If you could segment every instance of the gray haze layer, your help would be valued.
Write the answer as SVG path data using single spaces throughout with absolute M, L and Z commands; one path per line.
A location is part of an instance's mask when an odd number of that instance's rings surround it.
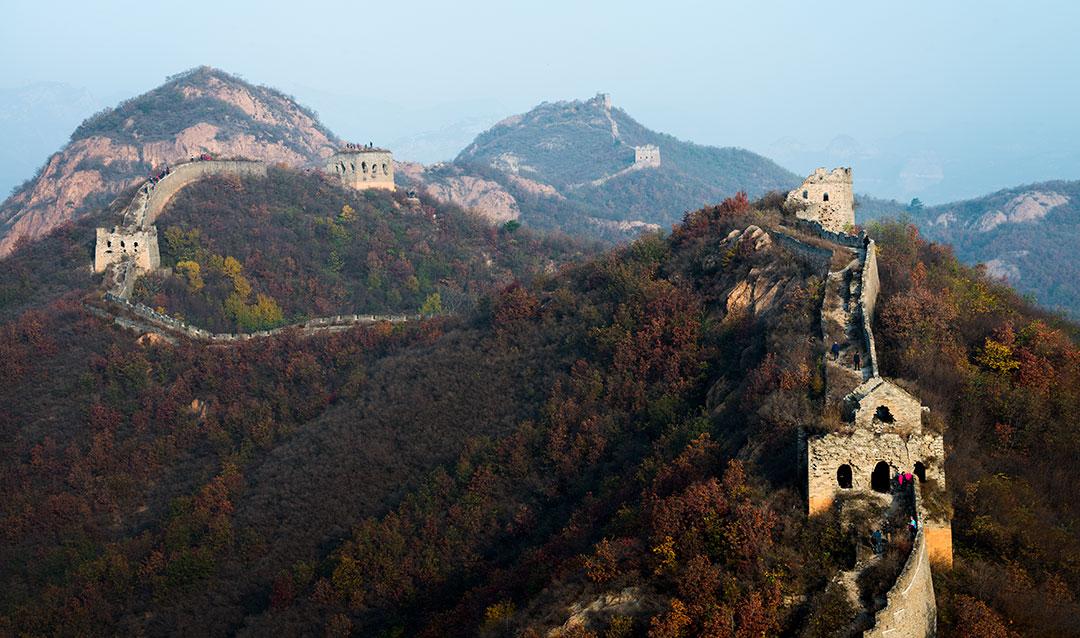
M 478 132 L 508 114 L 525 111 L 541 101 L 588 97 L 601 89 L 646 126 L 703 144 L 740 146 L 763 154 L 801 174 L 818 165 L 853 164 L 860 193 L 938 203 L 1040 179 L 1080 179 L 1080 44 L 1073 32 L 1080 20 L 1078 4 L 1065 2 L 835 3 L 596 2 L 322 3 L 313 6 L 292 2 L 81 3 L 16 1 L 3 7 L 0 23 L 0 186 L 6 190 L 32 175 L 85 115 L 160 84 L 167 75 L 205 63 L 291 93 L 320 112 L 326 125 L 346 139 L 392 145 L 400 157 L 428 162 L 451 158 Z

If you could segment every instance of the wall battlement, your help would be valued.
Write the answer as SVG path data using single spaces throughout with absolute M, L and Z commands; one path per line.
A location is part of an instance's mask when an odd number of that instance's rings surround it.
M 128 259 L 134 262 L 137 269 L 147 272 L 160 267 L 160 260 L 156 227 L 152 226 L 147 230 L 116 228 L 110 230 L 105 228 L 96 228 L 94 271 L 99 273 L 105 271 L 109 265 Z
M 266 176 L 267 167 L 263 162 L 239 160 L 203 160 L 184 163 L 170 168 L 167 174 L 155 183 L 148 180 L 141 185 L 129 204 L 124 208 L 122 227 L 96 229 L 95 257 L 93 266 L 95 272 L 103 272 L 110 266 L 131 262 L 135 268 L 125 270 L 117 289 L 129 291 L 134 276 L 160 268 L 160 261 L 157 230 L 153 224 L 171 199 L 186 186 L 210 175 L 229 174 L 244 176 Z

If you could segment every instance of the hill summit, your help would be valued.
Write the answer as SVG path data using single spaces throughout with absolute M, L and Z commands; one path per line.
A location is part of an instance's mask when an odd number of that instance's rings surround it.
M 685 212 L 745 190 L 753 197 L 772 190 L 788 190 L 799 183 L 799 178 L 769 160 L 744 149 L 701 146 L 646 128 L 613 104 L 607 93 L 591 99 L 542 103 L 527 113 L 506 118 L 478 136 L 450 165 L 437 165 L 424 171 L 405 171 L 439 195 L 488 212 L 497 221 L 520 218 L 524 223 L 603 235 L 678 222 Z
M 274 89 L 251 84 L 225 72 L 203 66 L 170 77 L 162 86 L 91 116 L 75 129 L 67 146 L 50 157 L 38 174 L 23 184 L 0 207 L 0 257 L 9 254 L 20 239 L 36 239 L 60 225 L 108 204 L 112 199 L 150 171 L 165 164 L 183 161 L 195 155 L 236 156 L 300 166 L 330 155 L 338 140 L 320 124 L 315 113 L 297 104 L 294 99 Z

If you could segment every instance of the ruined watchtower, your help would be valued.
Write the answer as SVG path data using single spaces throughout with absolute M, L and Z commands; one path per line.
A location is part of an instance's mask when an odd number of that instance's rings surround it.
M 395 191 L 392 153 L 386 149 L 349 144 L 326 160 L 325 169 L 327 173 L 337 175 L 344 185 L 360 190 L 375 188 Z
M 802 185 L 788 194 L 786 202 L 797 209 L 797 217 L 820 222 L 825 229 L 835 232 L 844 232 L 855 223 L 854 210 L 854 202 L 851 167 L 842 167 L 828 171 L 824 168 L 818 168 L 806 178 Z
M 116 227 L 110 229 L 97 227 L 94 264 L 94 272 L 104 272 L 109 265 L 127 260 L 131 260 L 140 272 L 149 272 L 160 267 L 158 240 L 156 227 L 152 226 L 147 229 L 126 228 Z

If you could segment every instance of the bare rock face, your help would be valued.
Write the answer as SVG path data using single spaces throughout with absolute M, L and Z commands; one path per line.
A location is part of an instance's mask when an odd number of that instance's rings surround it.
M 458 205 L 474 212 L 495 224 L 499 224 L 516 219 L 521 215 L 517 201 L 505 188 L 495 181 L 467 174 L 443 165 L 435 165 L 429 169 L 417 163 L 402 162 L 395 164 L 395 170 L 418 188 L 424 190 L 437 199 Z
M 19 240 L 33 240 L 67 222 L 104 208 L 113 198 L 156 169 L 170 163 L 178 163 L 204 153 L 222 157 L 240 157 L 296 166 L 312 163 L 330 155 L 337 143 L 311 114 L 282 94 L 264 87 L 256 87 L 214 69 L 200 68 L 179 76 L 159 88 L 91 118 L 77 129 L 70 144 L 52 156 L 36 180 L 0 205 L 0 258 L 8 255 Z
M 975 221 L 974 226 L 977 231 L 984 232 L 992 230 L 1001 224 L 1033 222 L 1041 220 L 1053 209 L 1070 201 L 1064 195 L 1054 192 L 1029 191 L 1016 196 L 1004 205 L 1002 209 L 989 211 Z
M 509 173 L 506 178 L 515 186 L 531 194 L 554 198 L 561 200 L 567 199 L 556 189 L 553 186 L 529 179 L 513 173 Z
M 783 296 L 783 292 L 790 283 L 790 278 L 777 276 L 774 267 L 769 266 L 762 268 L 755 267 L 751 269 L 745 279 L 738 282 L 728 293 L 725 306 L 727 314 L 738 314 L 747 312 L 755 316 L 760 316 L 776 310 L 777 300 Z M 723 245 L 730 251 L 756 252 L 767 249 L 773 244 L 772 239 L 768 233 L 756 225 L 750 225 L 744 230 L 734 230 L 726 237 Z

